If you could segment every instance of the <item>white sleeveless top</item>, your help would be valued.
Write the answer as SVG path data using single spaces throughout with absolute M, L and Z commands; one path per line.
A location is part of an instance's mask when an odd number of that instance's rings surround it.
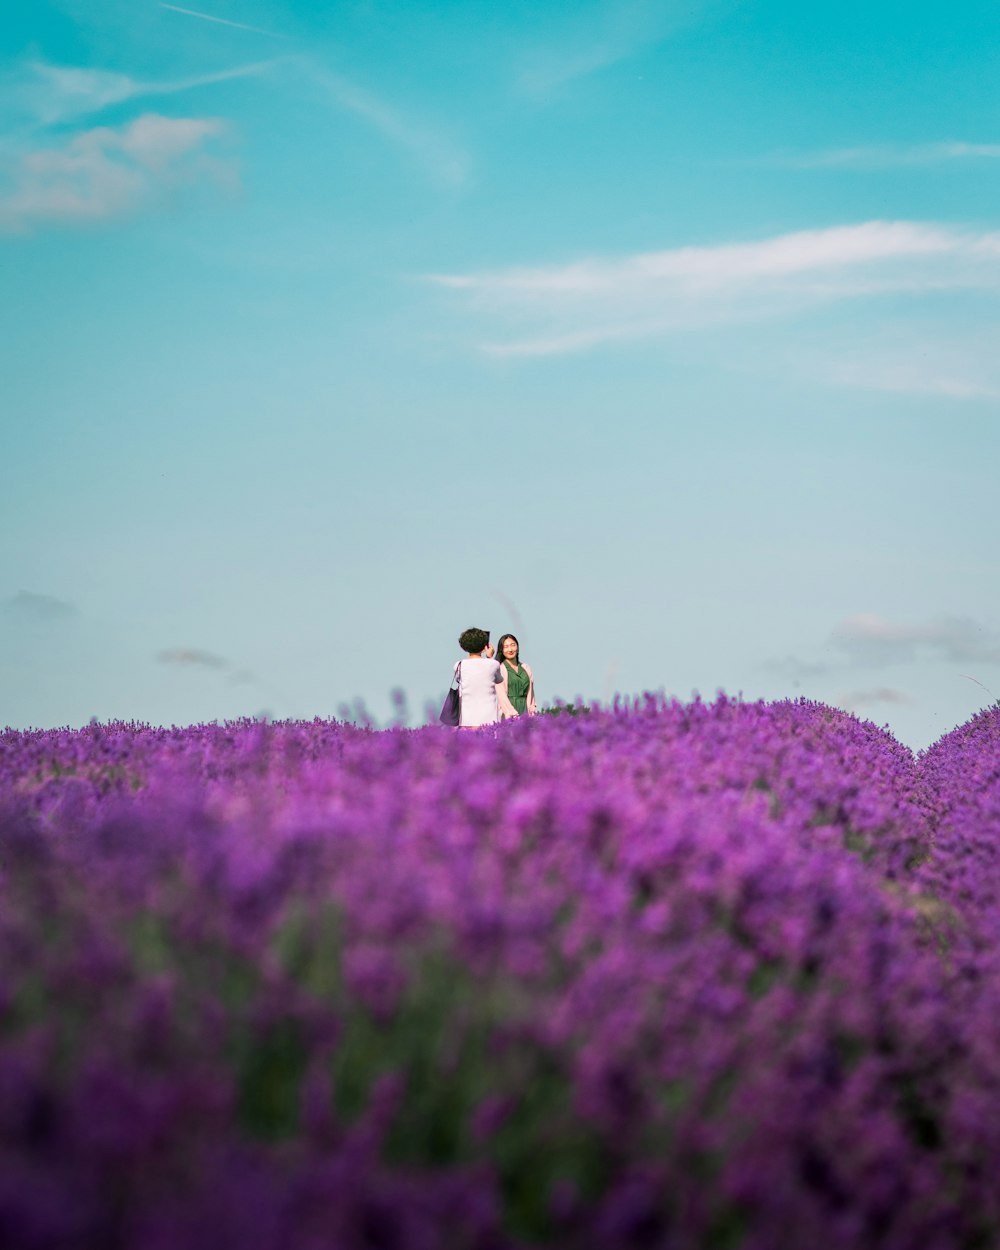
M 470 657 L 458 662 L 455 667 L 460 699 L 460 726 L 476 726 L 495 723 L 499 721 L 499 709 L 497 697 L 497 684 L 503 681 L 499 661 L 482 657 Z

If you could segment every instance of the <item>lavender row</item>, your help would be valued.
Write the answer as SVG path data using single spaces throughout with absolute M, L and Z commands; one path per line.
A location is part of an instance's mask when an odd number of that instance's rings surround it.
M 942 744 L 921 761 L 876 728 L 816 703 L 669 705 L 654 698 L 585 716 L 538 718 L 471 735 L 438 730 L 372 732 L 334 723 L 205 726 L 169 731 L 124 724 L 0 737 L 0 961 L 0 1231 L 10 1247 L 410 1247 L 795 1247 L 974 1247 L 995 1241 L 1000 1218 L 989 1161 L 999 1153 L 997 976 L 954 931 L 986 935 L 987 896 L 952 888 L 969 826 L 985 848 L 1000 829 L 995 804 L 963 809 L 962 770 L 987 779 L 997 725 Z

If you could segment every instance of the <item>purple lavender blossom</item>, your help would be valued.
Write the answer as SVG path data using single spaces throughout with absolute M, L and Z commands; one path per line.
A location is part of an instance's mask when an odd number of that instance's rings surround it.
M 210 1250 L 520 1248 L 766 1250 L 799 1247 L 971 1250 L 1000 1242 L 995 1163 L 1000 1156 L 1000 710 L 985 712 L 917 758 L 885 732 L 818 703 L 668 703 L 651 696 L 590 714 L 517 721 L 484 734 L 251 721 L 168 730 L 124 723 L 0 736 L 0 1243 L 12 1250 Z

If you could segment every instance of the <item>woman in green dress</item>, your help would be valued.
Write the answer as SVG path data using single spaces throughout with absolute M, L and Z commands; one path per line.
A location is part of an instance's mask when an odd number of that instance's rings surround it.
M 501 662 L 502 688 L 508 700 L 518 715 L 534 715 L 537 711 L 534 694 L 533 675 L 530 667 L 520 661 L 518 640 L 513 634 L 503 634 L 497 645 L 497 655 Z

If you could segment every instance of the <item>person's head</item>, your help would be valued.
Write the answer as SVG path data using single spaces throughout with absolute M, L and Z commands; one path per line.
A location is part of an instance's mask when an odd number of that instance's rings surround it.
M 497 658 L 501 660 L 507 659 L 511 664 L 519 665 L 519 644 L 517 638 L 511 634 L 503 634 L 499 640 L 497 646 Z
M 489 632 L 475 627 L 470 627 L 462 632 L 458 640 L 460 648 L 471 655 L 479 655 L 489 643 Z

